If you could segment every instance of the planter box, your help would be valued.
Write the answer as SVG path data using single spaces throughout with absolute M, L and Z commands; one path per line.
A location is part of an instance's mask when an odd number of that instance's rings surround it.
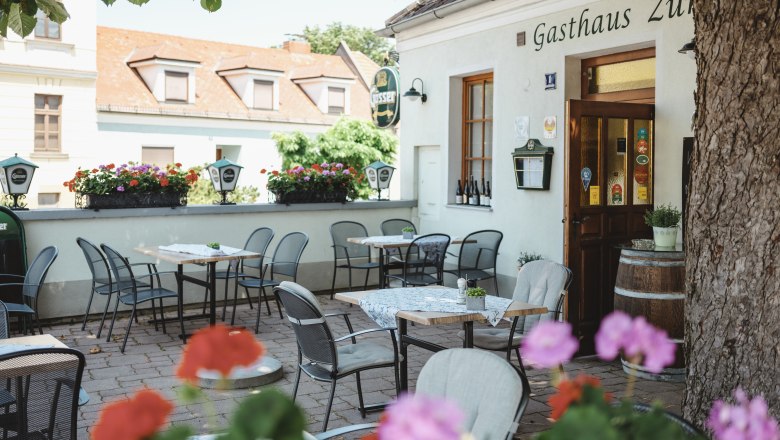
M 76 207 L 84 209 L 111 209 L 134 208 L 171 207 L 186 206 L 187 202 L 186 193 L 158 193 L 154 192 L 134 193 L 121 193 L 120 192 L 105 195 L 91 194 L 84 194 L 78 193 L 76 197 Z
M 485 301 L 485 296 L 476 297 L 470 296 L 466 296 L 466 310 L 486 310 Z
M 275 203 L 282 204 L 305 203 L 345 203 L 347 200 L 347 192 L 335 192 L 295 191 L 284 193 L 274 192 L 275 198 Z

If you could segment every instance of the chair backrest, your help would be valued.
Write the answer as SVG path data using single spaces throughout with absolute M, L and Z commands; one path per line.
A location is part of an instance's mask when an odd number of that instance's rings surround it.
M 320 305 L 314 294 L 302 286 L 294 282 L 284 281 L 274 288 L 275 295 L 282 302 L 286 314 L 293 327 L 302 356 L 315 363 L 335 367 L 337 363 L 336 349 L 333 336 L 325 319 Z
M 458 405 L 465 415 L 463 430 L 471 433 L 478 440 L 495 440 L 511 438 L 529 400 L 530 388 L 527 378 L 518 370 L 505 360 L 490 352 L 479 350 L 457 348 L 444 350 L 436 353 L 427 361 L 419 374 L 415 394 L 430 396 L 443 397 Z
M 503 233 L 496 230 L 481 230 L 470 234 L 466 236 L 460 250 L 458 265 L 458 269 L 476 269 L 480 270 L 495 269 L 498 252 L 499 247 L 503 238 Z
M 83 253 L 87 262 L 93 278 L 93 283 L 105 285 L 110 284 L 112 280 L 109 267 L 105 257 L 98 247 L 86 239 L 80 237 L 76 240 Z
M 259 258 L 242 260 L 243 267 L 251 267 L 259 269 L 263 267 L 263 261 L 269 245 L 274 236 L 274 231 L 270 228 L 264 226 L 253 231 L 250 235 L 244 247 L 244 250 L 261 254 L 263 257 Z
M 421 236 L 413 240 L 406 251 L 405 264 L 407 265 L 406 269 L 406 273 L 417 272 L 430 272 L 430 268 L 434 268 L 440 280 L 441 278 L 446 252 L 450 242 L 450 238 L 448 235 L 435 233 Z
M 65 348 L 46 348 L 20 351 L 0 356 L 0 371 L 13 371 L 13 377 L 9 378 L 8 392 L 13 395 L 17 402 L 27 400 L 24 406 L 15 405 L 15 411 L 7 415 L 3 420 L 11 422 L 9 427 L 0 421 L 0 428 L 15 432 L 10 437 L 26 439 L 43 438 L 50 439 L 77 440 L 77 428 L 78 398 L 85 361 L 84 355 L 76 350 Z
M 402 229 L 406 227 L 410 227 L 414 229 L 414 233 L 416 234 L 417 230 L 415 226 L 411 221 L 403 219 L 388 219 L 390 220 L 383 221 L 380 226 L 383 235 L 402 235 Z
M 23 294 L 28 297 L 36 298 L 40 289 L 51 266 L 59 254 L 56 246 L 50 246 L 45 248 L 37 255 L 35 259 L 29 267 L 24 280 L 25 285 L 22 290 Z
M 292 232 L 282 237 L 274 252 L 273 259 L 273 265 L 271 269 L 271 279 L 276 275 L 284 275 L 296 279 L 300 259 L 309 239 L 307 234 L 300 232 Z
M 348 242 L 347 239 L 354 237 L 364 237 L 368 236 L 367 228 L 360 223 L 352 221 L 341 221 L 335 223 L 330 226 L 330 232 L 333 244 L 335 259 L 357 258 L 370 257 L 370 250 L 368 246 Z
M 515 288 L 512 299 L 536 305 L 546 306 L 551 312 L 545 315 L 532 315 L 519 318 L 517 327 L 518 331 L 527 332 L 541 319 L 556 319 L 560 314 L 563 303 L 562 298 L 571 283 L 572 275 L 570 270 L 564 265 L 548 260 L 536 260 L 525 264 L 519 271 Z
M 101 248 L 106 256 L 114 279 L 118 286 L 121 286 L 122 291 L 137 294 L 137 288 L 134 276 L 128 260 L 117 251 L 106 244 L 100 244 Z
M 0 339 L 5 339 L 9 338 L 10 331 L 9 330 L 9 324 L 8 311 L 7 307 L 4 302 L 0 301 Z

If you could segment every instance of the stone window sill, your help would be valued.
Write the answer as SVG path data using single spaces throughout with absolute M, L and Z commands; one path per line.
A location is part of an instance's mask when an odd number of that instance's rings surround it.
M 492 207 L 482 206 L 465 205 L 451 204 L 447 204 L 446 206 L 447 208 L 458 209 L 486 212 L 492 212 Z
M 68 160 L 70 156 L 66 153 L 46 152 L 34 152 L 30 154 L 30 159 L 49 160 Z

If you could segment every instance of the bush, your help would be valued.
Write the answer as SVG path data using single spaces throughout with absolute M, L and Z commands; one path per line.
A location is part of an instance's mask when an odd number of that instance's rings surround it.
M 664 228 L 671 227 L 675 227 L 679 225 L 681 218 L 681 214 L 678 209 L 669 205 L 662 205 L 651 211 L 646 211 L 644 218 L 645 222 L 648 226 Z

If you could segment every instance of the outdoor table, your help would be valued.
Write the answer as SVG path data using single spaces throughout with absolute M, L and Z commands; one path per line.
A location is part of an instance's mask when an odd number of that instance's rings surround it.
M 473 321 L 485 321 L 485 317 L 479 312 L 466 310 L 463 304 L 463 312 L 436 312 L 407 310 L 399 309 L 396 315 L 398 326 L 398 336 L 400 344 L 400 390 L 408 390 L 408 364 L 407 360 L 408 346 L 412 345 L 435 352 L 446 349 L 446 347 L 408 335 L 408 320 L 423 325 L 438 325 L 462 323 L 465 335 L 463 343 L 463 348 L 473 348 Z M 549 313 L 547 307 L 534 305 L 517 301 L 511 301 L 501 317 L 511 317 Z M 380 291 L 378 290 L 337 293 L 334 298 L 352 304 L 359 305 L 361 299 L 372 293 Z M 446 289 L 455 300 L 458 290 L 439 286 L 421 287 L 412 288 L 386 289 L 397 291 L 402 289 L 408 291 L 410 295 L 420 295 L 420 290 Z
M 177 278 L 178 308 L 179 315 L 183 320 L 183 286 L 184 280 L 209 289 L 209 314 L 188 316 L 187 320 L 208 317 L 210 325 L 216 324 L 216 263 L 223 261 L 239 260 L 261 258 L 261 254 L 244 250 L 230 255 L 205 256 L 162 250 L 158 246 L 136 247 L 134 250 L 145 255 L 164 261 L 177 264 L 176 280 Z M 207 282 L 183 273 L 184 264 L 205 264 L 207 268 Z M 185 342 L 188 335 L 179 335 Z
M 387 236 L 352 237 L 346 240 L 351 243 L 366 245 L 378 249 L 379 269 L 379 289 L 385 288 L 385 274 L 386 268 L 384 262 L 384 249 L 398 249 L 408 247 L 414 239 L 418 238 L 422 235 L 416 235 L 411 239 L 406 239 L 401 235 L 391 235 Z M 449 244 L 463 244 L 465 240 L 458 238 L 453 238 Z

